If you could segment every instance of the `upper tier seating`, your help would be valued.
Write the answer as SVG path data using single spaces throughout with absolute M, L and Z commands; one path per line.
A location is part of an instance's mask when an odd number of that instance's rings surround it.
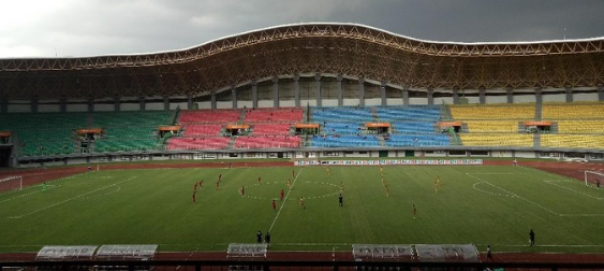
M 360 108 L 340 107 L 335 108 L 312 108 L 312 122 L 320 123 L 325 122 L 370 122 L 374 121 L 373 115 L 370 108 Z
M 387 122 L 401 120 L 413 120 L 415 121 L 420 120 L 431 121 L 435 121 L 439 120 L 441 116 L 440 107 L 436 106 L 410 106 L 406 107 L 380 107 L 376 108 L 377 117 L 379 122 Z
M 291 132 L 290 131 L 291 124 L 255 124 L 253 127 L 253 135 L 265 135 L 274 134 L 287 135 Z
M 249 124 L 258 123 L 293 123 L 297 122 L 302 121 L 303 117 L 303 110 L 298 108 L 281 108 L 279 109 L 254 109 L 248 110 L 245 117 L 244 122 Z
M 211 136 L 219 136 L 220 132 L 222 128 L 222 125 L 218 124 L 213 124 L 209 125 L 185 125 L 183 126 L 184 130 L 183 135 L 189 137 Z
M 466 121 L 468 126 L 469 132 L 518 132 L 518 121 L 499 121 L 495 120 L 493 121 Z
M 386 146 L 392 147 L 413 146 L 446 146 L 450 145 L 449 139 L 447 135 L 433 134 L 435 135 L 390 135 L 388 140 L 385 140 Z
M 558 126 L 558 132 L 561 133 L 604 133 L 604 120 L 561 120 L 557 122 Z
M 191 124 L 217 123 L 236 123 L 239 119 L 241 114 L 241 110 L 201 110 L 197 111 L 181 110 L 179 118 L 178 123 L 182 125 Z
M 323 137 L 319 136 L 312 136 L 311 146 L 314 147 L 363 147 L 380 146 L 379 140 L 374 136 L 363 136 L 341 135 L 332 135 Z
M 427 122 L 394 122 L 390 124 L 394 127 L 394 132 L 392 133 L 399 134 L 406 133 L 406 134 L 429 133 L 435 133 L 435 123 Z
M 271 136 L 240 136 L 235 140 L 234 148 L 243 149 L 248 149 L 271 148 L 300 148 L 300 136 L 295 136 L 273 135 Z
M 564 103 L 556 104 L 552 104 L 544 103 L 542 109 L 542 118 L 550 120 L 565 119 L 581 119 L 600 118 L 604 118 L 604 103 L 600 102 L 598 103 L 578 103 L 568 104 Z
M 541 137 L 541 146 L 544 147 L 572 148 L 593 149 L 604 149 L 604 135 L 582 135 L 560 134 L 542 134 Z
M 355 123 L 342 123 L 330 122 L 326 122 L 323 131 L 323 133 L 328 134 L 357 134 L 359 133 L 361 129 L 360 128 L 361 124 Z
M 535 119 L 535 107 L 534 103 L 529 105 L 504 105 L 506 106 L 498 105 L 451 105 L 450 108 L 452 118 L 457 120 L 490 119 L 509 119 L 528 120 Z
M 190 150 L 213 149 L 226 149 L 228 146 L 231 139 L 224 137 L 214 137 L 192 138 L 187 138 L 172 138 L 168 139 L 167 150 Z
M 508 146 L 529 147 L 533 146 L 533 134 L 516 134 L 508 133 L 504 134 L 490 133 L 472 133 L 470 134 L 461 134 L 459 135 L 461 139 L 464 146 Z

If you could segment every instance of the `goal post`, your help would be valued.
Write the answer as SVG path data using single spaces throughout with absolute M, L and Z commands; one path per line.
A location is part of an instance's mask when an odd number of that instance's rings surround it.
M 23 180 L 22 176 L 11 176 L 4 178 L 0 179 L 0 193 L 1 193 L 13 190 L 22 190 L 23 188 Z
M 585 171 L 584 173 L 585 183 L 587 186 L 600 187 L 604 187 L 604 172 L 590 171 Z

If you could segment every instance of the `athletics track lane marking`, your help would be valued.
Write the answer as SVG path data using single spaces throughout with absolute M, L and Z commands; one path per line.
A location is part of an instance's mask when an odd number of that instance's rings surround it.
M 272 231 L 272 229 L 274 226 L 281 212 L 281 211 L 285 205 L 286 201 L 287 203 L 287 198 L 288 198 L 295 185 L 297 179 L 300 175 L 302 171 L 303 167 L 302 169 L 301 167 L 298 173 L 294 179 L 291 186 L 286 195 L 283 202 L 280 207 L 275 218 L 274 219 L 270 227 L 269 228 L 268 232 Z

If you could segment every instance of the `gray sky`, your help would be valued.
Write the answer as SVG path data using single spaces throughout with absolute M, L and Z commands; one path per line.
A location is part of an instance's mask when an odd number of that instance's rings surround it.
M 569 39 L 604 37 L 604 1 L 600 0 L 302 0 L 72 0 L 0 0 L 0 58 L 25 57 L 74 57 L 119 54 L 130 54 L 183 49 L 225 36 L 252 30 L 284 24 L 304 22 L 350 22 L 368 25 L 411 37 L 439 41 L 478 42 L 517 41 L 532 41 L 562 39 L 564 35 Z

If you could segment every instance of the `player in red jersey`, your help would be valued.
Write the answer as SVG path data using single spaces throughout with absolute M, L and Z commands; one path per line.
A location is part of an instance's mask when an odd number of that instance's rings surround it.
M 272 206 L 274 211 L 277 211 L 277 204 L 275 199 L 273 199 L 272 202 Z
M 284 197 L 285 194 L 283 189 L 281 189 L 280 194 L 280 201 L 283 201 Z

